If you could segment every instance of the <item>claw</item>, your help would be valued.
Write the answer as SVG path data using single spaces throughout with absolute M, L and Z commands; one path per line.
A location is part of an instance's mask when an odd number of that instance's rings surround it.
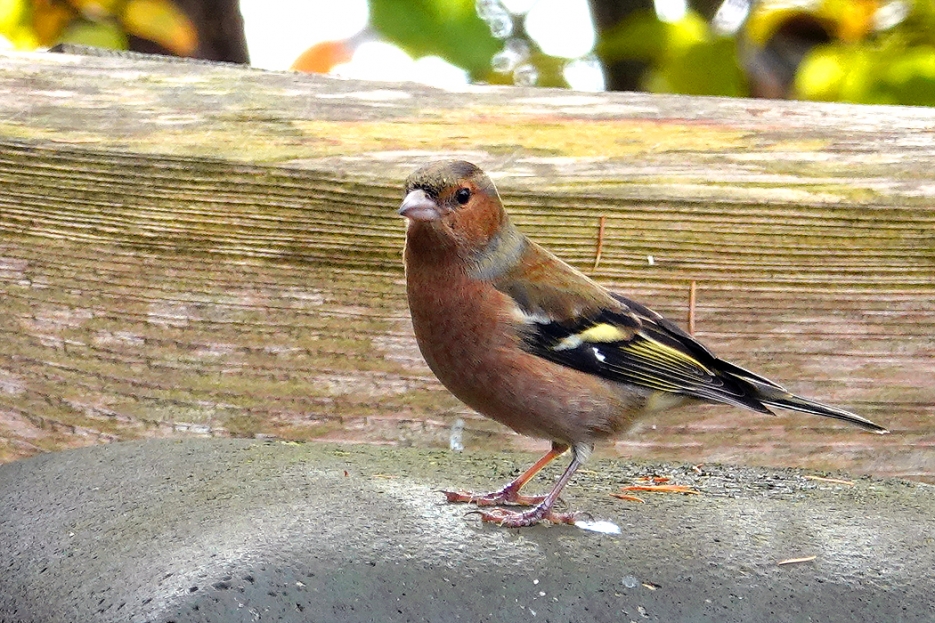
M 510 505 L 519 506 L 536 506 L 544 500 L 544 495 L 531 496 L 521 495 L 513 489 L 507 487 L 499 491 L 481 494 L 471 492 L 455 491 L 442 491 L 446 497 L 448 503 L 467 503 L 482 506 Z
M 533 526 L 544 520 L 554 524 L 574 524 L 576 519 L 576 513 L 559 513 L 541 506 L 537 506 L 527 511 L 514 511 L 498 508 L 487 511 L 478 510 L 474 512 L 481 516 L 482 521 L 496 524 L 501 527 L 510 527 L 515 528 Z

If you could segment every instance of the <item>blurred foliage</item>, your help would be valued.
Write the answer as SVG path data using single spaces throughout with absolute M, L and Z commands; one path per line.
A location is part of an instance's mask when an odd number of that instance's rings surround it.
M 647 66 L 640 85 L 647 91 L 699 95 L 780 97 L 861 103 L 935 105 L 935 0 L 727 0 L 709 21 L 693 9 L 670 21 L 661 20 L 655 11 L 636 10 L 598 35 L 594 53 L 606 67 L 621 61 L 641 62 Z M 499 0 L 369 0 L 371 31 L 415 57 L 435 55 L 467 70 L 474 82 L 530 84 L 565 87 L 564 71 L 570 59 L 546 55 L 524 29 L 524 15 L 510 14 Z M 199 45 L 196 28 L 172 0 L 0 0 L 0 32 L 18 48 L 27 49 L 64 42 L 126 49 L 130 35 L 158 43 L 177 55 L 190 55 Z M 349 58 L 350 50 L 329 42 L 312 49 L 304 61 L 313 70 L 325 69 Z M 737 18 L 733 26 L 725 26 L 722 13 L 729 7 Z M 590 0 L 593 4 L 616 0 Z
M 643 87 L 652 92 L 716 95 L 748 95 L 877 104 L 935 105 L 935 1 L 923 0 L 763 0 L 752 5 L 748 16 L 734 36 L 718 35 L 714 27 L 690 9 L 680 21 L 662 22 L 653 12 L 635 12 L 612 29 L 600 34 L 597 54 L 605 61 L 627 58 L 649 61 Z
M 871 8 L 866 17 L 843 11 L 831 13 L 827 20 L 832 39 L 830 43 L 813 47 L 803 58 L 795 77 L 793 95 L 803 99 L 881 104 L 935 105 L 935 3 L 930 0 L 899 0 L 888 3 L 863 2 Z M 843 0 L 837 0 L 835 4 L 843 4 Z
M 369 0 L 370 22 L 375 31 L 414 57 L 436 55 L 467 70 L 474 81 L 485 79 L 491 71 L 491 60 L 501 47 L 501 42 L 493 36 L 489 27 L 477 14 L 475 0 Z
M 398 46 L 414 58 L 430 55 L 434 55 L 466 70 L 473 81 L 497 84 L 535 84 L 539 86 L 568 87 L 562 73 L 567 60 L 544 54 L 535 42 L 522 33 L 522 22 L 501 8 L 497 0 L 369 0 L 370 26 L 376 34 Z M 489 11 L 491 6 L 499 12 L 492 16 Z M 514 43 L 520 43 L 522 49 L 510 46 Z
M 594 52 L 606 66 L 619 61 L 642 61 L 648 66 L 641 84 L 647 91 L 701 95 L 778 97 L 870 103 L 935 105 L 935 0 L 729 0 L 722 6 L 741 16 L 733 27 L 725 27 L 719 10 L 710 21 L 691 8 L 675 21 L 662 21 L 654 11 L 636 10 L 609 29 L 599 33 Z M 512 22 L 506 34 L 485 14 L 497 0 L 370 0 L 372 29 L 414 56 L 437 55 L 468 70 L 474 81 L 522 83 L 514 73 L 515 62 L 499 68 L 511 42 L 521 41 L 528 49 L 521 61 L 534 69 L 525 71 L 540 86 L 566 86 L 561 73 L 568 60 L 547 56 L 523 31 L 523 15 L 508 15 Z M 590 0 L 594 3 L 615 0 Z
M 17 49 L 30 49 L 53 46 L 59 43 L 71 43 L 118 49 L 127 49 L 129 35 L 155 42 L 179 56 L 188 56 L 197 48 L 198 40 L 196 29 L 187 16 L 170 0 L 0 0 L 0 35 L 6 37 Z
M 647 61 L 650 65 L 644 77 L 644 88 L 651 92 L 703 95 L 743 96 L 747 93 L 744 75 L 738 62 L 735 39 L 714 34 L 707 22 L 697 13 L 689 10 L 682 19 L 671 22 L 662 21 L 652 11 L 635 11 L 610 30 L 601 34 L 596 49 L 598 56 L 605 61 L 627 59 Z

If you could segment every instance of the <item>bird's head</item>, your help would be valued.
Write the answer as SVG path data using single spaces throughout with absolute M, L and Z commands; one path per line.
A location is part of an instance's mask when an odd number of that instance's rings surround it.
M 405 197 L 398 213 L 409 221 L 410 233 L 430 229 L 440 241 L 448 242 L 466 251 L 480 251 L 498 236 L 508 221 L 495 185 L 481 169 L 466 161 L 441 161 L 429 164 L 417 170 L 408 177 L 405 186 Z

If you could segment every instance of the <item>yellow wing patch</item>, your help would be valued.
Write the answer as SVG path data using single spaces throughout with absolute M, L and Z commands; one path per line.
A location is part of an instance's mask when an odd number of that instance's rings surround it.
M 633 331 L 619 326 L 606 323 L 598 323 L 578 333 L 570 335 L 564 338 L 552 348 L 557 351 L 573 349 L 585 343 L 608 343 L 632 340 L 634 335 Z

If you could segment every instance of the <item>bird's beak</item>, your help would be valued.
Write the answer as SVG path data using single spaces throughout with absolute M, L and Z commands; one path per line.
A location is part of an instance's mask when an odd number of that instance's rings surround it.
M 426 194 L 424 190 L 416 189 L 407 194 L 402 203 L 398 213 L 411 221 L 432 221 L 441 218 L 441 215 L 438 204 Z

